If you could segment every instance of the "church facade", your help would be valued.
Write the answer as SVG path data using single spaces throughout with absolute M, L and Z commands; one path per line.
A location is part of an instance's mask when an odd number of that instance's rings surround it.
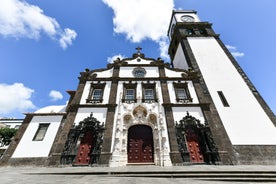
M 197 164 L 276 164 L 276 123 L 275 116 L 216 34 L 212 29 L 210 23 L 200 21 L 195 11 L 173 11 L 168 34 L 170 41 L 169 54 L 171 58 L 171 64 L 165 63 L 160 58 L 154 59 L 145 57 L 140 48 L 129 58 L 116 60 L 104 69 L 91 70 L 87 69 L 80 73 L 77 90 L 68 92 L 71 98 L 66 106 L 52 106 L 41 109 L 34 113 L 27 113 L 25 118 L 17 134 L 0 162 L 1 165 L 38 165 L 51 166 L 66 165 L 81 166 L 85 165 L 114 167 L 130 165 L 148 164 L 162 166 Z

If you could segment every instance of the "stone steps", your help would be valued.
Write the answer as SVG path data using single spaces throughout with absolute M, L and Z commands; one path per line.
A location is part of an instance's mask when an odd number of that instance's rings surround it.
M 66 172 L 44 173 L 34 173 L 32 174 L 45 175 L 92 175 L 106 177 L 134 177 L 139 178 L 137 177 L 150 178 L 180 178 L 200 180 L 211 181 L 217 181 L 240 182 L 270 182 L 276 183 L 276 171 L 234 171 L 236 170 L 230 171 L 217 170 L 215 171 L 185 171 L 181 170 L 181 171 L 154 170 L 150 171 L 151 170 L 139 171 L 116 171 L 102 171 L 98 172 L 96 171 L 90 172 L 88 171 L 84 172 L 80 171 L 72 172 Z

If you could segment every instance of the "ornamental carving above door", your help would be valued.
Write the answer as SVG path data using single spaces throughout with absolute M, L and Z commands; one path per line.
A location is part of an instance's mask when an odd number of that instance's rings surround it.
M 201 125 L 200 121 L 192 116 L 191 117 L 187 111 L 187 115 L 183 119 L 176 123 L 176 134 L 179 151 L 181 155 L 183 162 L 198 163 L 203 163 L 214 164 L 219 161 L 218 151 L 212 136 L 211 131 L 207 123 Z
M 104 125 L 95 118 L 94 118 L 92 112 L 91 115 L 83 120 L 78 125 L 71 128 L 69 132 L 61 158 L 61 164 L 72 164 L 76 166 L 97 164 L 99 157 L 101 153 L 101 146 L 103 141 L 102 138 L 104 129 Z

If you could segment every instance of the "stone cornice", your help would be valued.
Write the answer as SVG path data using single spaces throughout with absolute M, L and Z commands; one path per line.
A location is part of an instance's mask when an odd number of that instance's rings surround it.
M 162 105 L 165 107 L 197 107 L 208 108 L 210 104 L 211 103 L 163 103 Z

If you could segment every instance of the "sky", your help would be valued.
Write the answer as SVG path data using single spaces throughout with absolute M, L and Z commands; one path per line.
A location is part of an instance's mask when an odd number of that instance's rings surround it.
M 276 85 L 274 81 L 276 77 L 276 43 L 276 19 L 276 0 L 210 0 L 206 1 L 198 0 L 86 0 L 49 0 L 45 1 L 33 0 L 0 0 L 0 118 L 24 118 L 24 113 L 33 112 L 46 106 L 55 105 L 65 105 L 69 98 L 66 90 L 77 90 L 79 73 L 87 68 L 92 69 L 105 68 L 107 64 L 117 57 L 123 58 L 132 56 L 138 46 L 142 47 L 142 51 L 148 58 L 156 58 L 160 57 L 167 62 L 171 62 L 167 53 L 168 43 L 167 32 L 172 10 L 196 10 L 201 20 L 212 23 L 215 31 L 236 59 L 242 68 L 274 113 L 276 112 Z

